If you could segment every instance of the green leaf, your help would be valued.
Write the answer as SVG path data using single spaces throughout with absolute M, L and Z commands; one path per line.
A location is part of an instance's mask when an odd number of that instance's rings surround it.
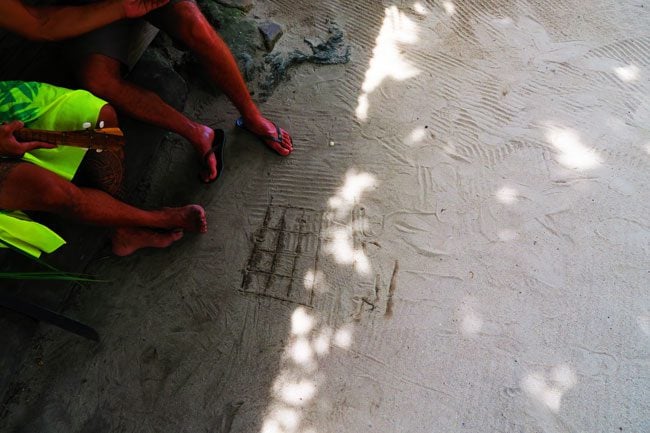
M 12 245 L 1 239 L 0 238 L 0 243 L 13 251 L 26 257 L 42 266 L 43 266 L 50 270 L 49 272 L 4 272 L 0 273 L 0 279 L 35 280 L 55 280 L 76 281 L 99 282 L 110 282 L 107 280 L 100 280 L 88 275 L 82 274 L 65 272 L 47 263 L 39 258 L 33 256 Z

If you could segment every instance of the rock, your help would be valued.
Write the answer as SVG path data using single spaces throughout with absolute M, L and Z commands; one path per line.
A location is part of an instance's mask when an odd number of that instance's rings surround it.
M 140 60 L 130 73 L 130 81 L 131 81 L 152 91 L 157 94 L 170 105 L 180 111 L 184 108 L 189 93 L 189 89 L 186 82 L 174 69 L 170 61 L 161 50 L 152 48 L 146 50 Z
M 232 52 L 235 54 L 242 52 L 254 53 L 258 48 L 262 50 L 256 22 L 247 18 L 242 10 L 221 5 L 211 0 L 198 0 L 198 3 L 207 19 L 213 26 L 220 24 L 219 33 L 229 46 Z
M 313 52 L 307 53 L 297 50 L 287 53 L 280 53 L 278 52 L 266 54 L 264 60 L 265 77 L 260 84 L 263 99 L 267 98 L 273 91 L 281 81 L 285 80 L 289 69 L 299 64 L 308 63 L 324 65 L 344 64 L 349 62 L 350 58 L 350 46 L 345 43 L 343 32 L 335 25 L 331 25 L 328 31 L 329 36 L 326 40 L 320 39 L 305 39 L 305 42 Z
M 244 77 L 245 81 L 252 81 L 256 70 L 257 69 L 253 57 L 248 53 L 244 52 L 236 55 L 236 59 L 238 60 L 238 64 L 242 73 Z
M 259 30 L 263 37 L 265 48 L 266 46 L 267 51 L 272 51 L 276 43 L 280 38 L 283 34 L 282 26 L 273 22 L 265 22 L 258 26 Z
M 254 6 L 253 0 L 216 0 L 216 2 L 227 7 L 236 8 L 245 12 L 249 12 Z

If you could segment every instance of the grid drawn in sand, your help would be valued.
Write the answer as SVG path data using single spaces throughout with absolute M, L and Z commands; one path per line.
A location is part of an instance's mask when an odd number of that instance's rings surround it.
M 322 223 L 322 212 L 307 208 L 275 205 L 270 204 L 267 210 L 262 225 L 255 234 L 253 248 L 245 270 L 241 288 L 243 292 L 311 307 L 314 299 L 313 288 L 306 288 L 304 283 L 306 274 L 310 271 L 316 273 L 320 248 L 320 239 Z

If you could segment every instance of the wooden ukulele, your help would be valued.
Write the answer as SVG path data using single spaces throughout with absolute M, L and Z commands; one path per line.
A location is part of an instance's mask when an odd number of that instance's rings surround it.
M 18 141 L 38 141 L 45 142 L 57 145 L 64 145 L 84 148 L 98 152 L 105 150 L 117 150 L 121 148 L 125 145 L 125 139 L 122 131 L 118 128 L 107 128 L 91 130 L 59 131 L 52 131 L 23 128 L 18 130 L 14 131 L 14 135 Z

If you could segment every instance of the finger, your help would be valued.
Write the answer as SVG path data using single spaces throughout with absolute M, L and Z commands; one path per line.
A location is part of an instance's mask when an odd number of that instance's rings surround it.
M 15 120 L 16 121 L 12 121 L 5 125 L 5 130 L 11 133 L 22 128 L 23 128 L 24 124 L 23 122 Z
M 22 142 L 21 145 L 25 147 L 24 148 L 26 152 L 29 152 L 33 150 L 42 148 L 45 149 L 52 149 L 58 147 L 54 144 L 45 142 L 35 141 L 31 141 L 29 142 Z

